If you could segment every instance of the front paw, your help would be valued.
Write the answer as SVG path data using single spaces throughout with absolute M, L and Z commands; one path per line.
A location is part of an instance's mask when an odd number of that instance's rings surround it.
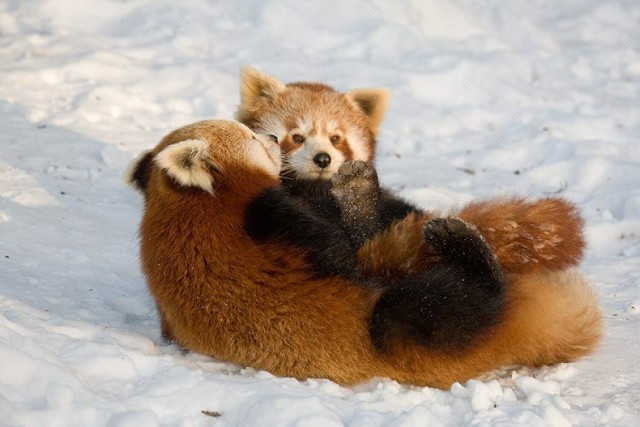
M 357 160 L 344 163 L 333 176 L 331 182 L 332 186 L 331 193 L 337 198 L 339 202 L 346 201 L 349 199 L 368 199 L 377 198 L 379 191 L 378 177 L 375 169 L 366 162 Z

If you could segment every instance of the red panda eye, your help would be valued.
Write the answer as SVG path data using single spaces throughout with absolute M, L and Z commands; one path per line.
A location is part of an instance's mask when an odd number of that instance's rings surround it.
M 341 141 L 341 137 L 338 135 L 332 135 L 330 138 L 331 143 L 333 144 L 337 144 Z
M 269 139 L 273 142 L 277 144 L 279 143 L 278 137 L 277 136 L 273 134 L 268 134 L 270 135 L 267 135 Z
M 299 134 L 294 134 L 292 137 L 294 142 L 300 144 L 304 143 L 305 139 L 305 137 Z

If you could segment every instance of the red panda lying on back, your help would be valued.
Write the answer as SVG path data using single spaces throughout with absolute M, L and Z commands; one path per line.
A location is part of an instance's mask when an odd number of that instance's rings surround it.
M 435 268 L 393 282 L 364 280 L 357 274 L 355 252 L 348 218 L 341 218 L 344 227 L 318 216 L 286 192 L 279 183 L 280 151 L 275 139 L 256 134 L 242 124 L 226 121 L 204 121 L 175 130 L 135 163 L 129 181 L 144 194 L 144 213 L 140 229 L 141 264 L 162 321 L 163 335 L 188 349 L 224 360 L 296 378 L 320 377 L 351 385 L 378 375 L 407 383 L 444 387 L 506 364 L 542 365 L 568 361 L 589 353 L 600 339 L 600 314 L 592 292 L 578 273 L 570 272 L 512 277 L 508 283 L 486 244 L 474 228 L 455 218 L 429 221 L 421 233 L 442 260 Z M 372 170 L 358 163 L 341 169 L 331 187 L 339 203 L 348 201 L 364 188 L 371 189 Z M 356 217 L 370 212 L 366 206 L 362 211 L 341 205 L 341 211 Z
M 303 201 L 318 214 L 329 219 L 339 217 L 339 209 L 330 193 L 330 179 L 344 162 L 358 160 L 373 163 L 375 156 L 376 136 L 387 106 L 389 92 L 386 88 L 357 89 L 341 93 L 324 84 L 302 82 L 286 84 L 274 77 L 263 74 L 248 66 L 241 71 L 241 100 L 236 117 L 256 132 L 276 135 L 281 142 L 284 155 L 283 182 L 289 193 Z M 583 222 L 577 208 L 565 200 L 554 196 L 537 200 L 503 199 L 472 203 L 458 211 L 450 213 L 474 225 L 492 247 L 505 271 L 509 273 L 534 273 L 562 270 L 576 265 L 581 261 L 585 244 L 582 232 Z M 425 269 L 432 265 L 433 254 L 429 246 L 423 244 L 422 231 L 425 222 L 437 215 L 433 212 L 423 211 L 382 188 L 379 199 L 380 211 L 378 233 L 363 246 L 358 256 L 360 267 L 371 276 L 396 277 Z

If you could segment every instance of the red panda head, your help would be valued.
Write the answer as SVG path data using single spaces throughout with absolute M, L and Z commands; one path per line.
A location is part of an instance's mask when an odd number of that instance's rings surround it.
M 184 189 L 201 190 L 210 194 L 215 194 L 217 190 L 241 183 L 248 180 L 236 177 L 258 173 L 262 176 L 272 177 L 273 181 L 277 181 L 281 167 L 281 154 L 276 137 L 257 134 L 241 123 L 222 120 L 208 120 L 195 123 L 176 130 L 167 135 L 154 149 L 145 153 L 135 161 L 126 178 L 128 182 L 148 196 L 148 192 L 152 189 L 160 194 Z
M 376 136 L 386 108 L 389 92 L 387 88 L 357 89 L 341 93 L 324 84 L 302 82 L 285 84 L 274 77 L 263 74 L 252 68 L 247 67 L 242 69 L 241 82 L 241 100 L 236 117 L 256 132 L 275 135 L 280 139 L 283 155 L 283 174 L 292 174 L 298 178 L 329 179 L 345 161 L 354 160 L 373 161 L 375 154 Z

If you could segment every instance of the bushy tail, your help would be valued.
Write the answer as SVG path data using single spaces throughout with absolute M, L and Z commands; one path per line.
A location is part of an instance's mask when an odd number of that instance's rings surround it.
M 596 295 L 585 278 L 576 270 L 571 269 L 563 271 L 545 274 L 513 277 L 508 290 L 508 308 L 498 338 L 503 343 L 496 343 L 505 352 L 504 357 L 506 362 L 533 366 L 572 361 L 593 351 L 601 339 L 602 333 L 602 318 Z
M 513 273 L 526 274 L 543 273 L 547 271 L 558 271 L 577 266 L 582 258 L 585 245 L 583 234 L 583 221 L 576 206 L 562 198 L 550 197 L 537 200 L 519 199 L 498 199 L 472 203 L 464 207 L 459 214 L 460 218 L 476 226 L 494 250 L 505 271 Z
M 485 333 L 479 335 L 475 345 L 456 354 L 428 348 L 418 343 L 402 343 L 397 345 L 385 359 L 391 366 L 386 367 L 393 373 L 385 374 L 403 382 L 447 388 L 455 381 L 465 381 L 487 371 L 510 365 L 540 366 L 573 361 L 592 352 L 600 341 L 602 333 L 602 319 L 596 296 L 583 276 L 574 269 L 559 272 L 511 277 L 507 286 L 507 307 L 500 321 Z

